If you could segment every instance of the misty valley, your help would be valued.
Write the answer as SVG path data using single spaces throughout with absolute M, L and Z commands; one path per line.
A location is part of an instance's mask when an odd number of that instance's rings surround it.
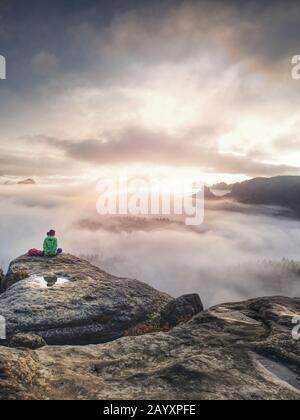
M 228 193 L 224 196 L 209 195 L 205 202 L 205 220 L 201 226 L 186 226 L 183 216 L 101 216 L 96 213 L 94 205 L 97 192 L 92 191 L 88 185 L 83 188 L 72 188 L 66 197 L 64 186 L 56 185 L 17 184 L 0 186 L 1 201 L 0 208 L 3 234 L 7 245 L 2 251 L 1 261 L 4 271 L 13 258 L 24 253 L 31 247 L 39 247 L 44 225 L 55 225 L 59 231 L 63 248 L 74 254 L 82 257 L 112 274 L 139 279 L 174 296 L 194 292 L 200 293 L 205 307 L 224 302 L 229 302 L 262 296 L 282 295 L 297 296 L 300 292 L 300 268 L 299 264 L 300 232 L 298 216 L 286 208 L 276 205 L 276 195 L 272 199 L 275 204 L 257 204 L 259 198 L 255 199 L 255 204 L 249 204 L 249 200 L 237 200 Z M 20 218 L 24 222 L 23 229 L 18 224 Z M 30 237 L 26 234 L 27 228 L 31 232 Z M 290 198 L 293 209 L 295 200 Z M 68 214 L 68 219 L 64 221 L 64 214 Z M 250 187 L 245 183 L 245 190 Z

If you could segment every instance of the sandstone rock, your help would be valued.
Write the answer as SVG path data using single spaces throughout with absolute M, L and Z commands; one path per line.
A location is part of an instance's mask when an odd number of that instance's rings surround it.
M 182 322 L 185 322 L 203 310 L 203 305 L 200 298 L 198 294 L 187 294 L 189 295 L 184 295 L 168 303 L 161 313 L 160 324 L 162 327 L 168 325 L 172 327 L 177 325 Z
M 7 343 L 9 347 L 14 347 L 25 348 L 35 350 L 44 346 L 47 345 L 47 344 L 43 338 L 37 335 L 33 334 L 22 334 L 20 333 L 13 336 L 9 339 Z
M 160 292 L 147 285 L 136 280 L 115 277 L 105 272 L 83 260 L 69 255 L 61 255 L 54 258 L 21 257 L 12 262 L 3 284 L 5 291 L 0 297 L 0 315 L 5 317 L 8 338 L 18 333 L 33 334 L 38 335 L 49 344 L 87 344 L 100 343 L 113 340 L 122 336 L 126 330 L 160 313 L 161 309 L 173 298 Z
M 3 283 L 4 285 L 5 279 L 5 277 L 2 269 L 0 269 L 0 291 Z
M 221 305 L 200 313 L 191 320 L 167 332 L 160 332 L 137 337 L 127 337 L 108 343 L 91 346 L 67 346 L 45 347 L 35 351 L 11 349 L 0 346 L 0 399 L 133 399 L 249 399 L 256 399 L 300 400 L 300 344 L 292 338 L 292 320 L 295 315 L 300 313 L 300 299 L 275 297 L 250 300 L 246 302 Z
M 175 399 L 287 399 L 300 400 L 300 345 L 292 336 L 293 318 L 300 313 L 300 299 L 277 297 L 255 299 L 245 302 L 219 305 L 204 312 L 199 295 L 188 295 L 174 299 L 138 281 L 114 277 L 80 259 L 67 255 L 63 255 L 56 258 L 35 258 L 21 257 L 13 262 L 3 283 L 5 291 L 0 297 L 0 313 L 7 321 L 8 344 L 19 348 L 0 347 L 0 399 Z M 162 326 L 180 324 L 170 330 L 120 338 L 130 328 L 140 325 L 150 326 L 153 321 L 158 328 L 157 319 Z M 94 345 L 78 345 L 91 343 L 103 343 Z M 45 346 L 45 342 L 56 346 Z

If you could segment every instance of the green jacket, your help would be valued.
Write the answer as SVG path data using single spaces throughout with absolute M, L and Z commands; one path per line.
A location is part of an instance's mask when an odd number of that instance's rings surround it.
M 58 244 L 57 238 L 53 236 L 47 236 L 44 241 L 43 248 L 44 252 L 46 256 L 54 256 L 57 254 Z

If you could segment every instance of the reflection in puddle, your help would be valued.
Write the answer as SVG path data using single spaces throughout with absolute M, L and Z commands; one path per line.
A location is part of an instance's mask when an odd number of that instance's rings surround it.
M 287 364 L 258 354 L 253 354 L 253 358 L 256 365 L 265 377 L 269 380 L 276 383 L 286 387 L 289 387 L 293 390 L 300 391 L 300 374 L 291 369 Z
M 57 286 L 62 285 L 69 282 L 69 279 L 62 277 L 58 277 L 54 275 L 50 276 L 44 276 L 46 277 L 39 276 L 35 276 L 31 278 L 31 285 L 32 287 L 43 288 L 50 288 L 54 286 Z

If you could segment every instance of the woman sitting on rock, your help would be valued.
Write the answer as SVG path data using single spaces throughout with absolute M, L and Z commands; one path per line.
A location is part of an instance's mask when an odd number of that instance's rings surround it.
M 45 238 L 43 246 L 44 256 L 55 256 L 62 253 L 62 249 L 60 248 L 58 248 L 58 242 L 56 236 L 55 237 L 56 234 L 55 230 L 51 230 L 47 233 L 47 237 Z

